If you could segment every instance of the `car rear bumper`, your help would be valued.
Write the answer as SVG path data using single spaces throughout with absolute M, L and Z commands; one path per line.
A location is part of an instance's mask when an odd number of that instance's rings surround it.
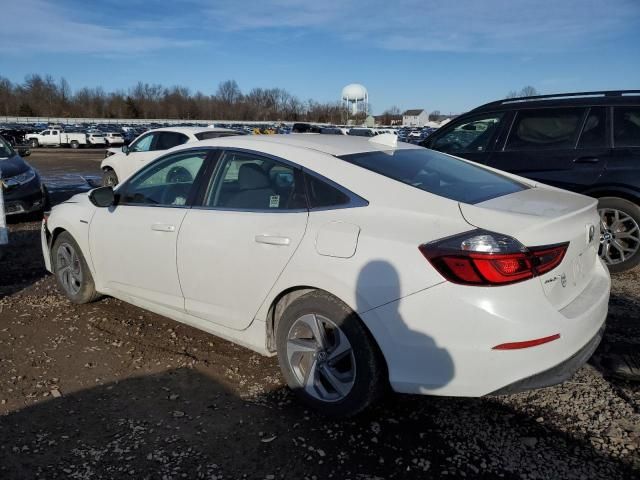
M 561 383 L 571 378 L 580 367 L 586 363 L 593 354 L 601 342 L 606 327 L 603 325 L 593 338 L 581 349 L 568 359 L 554 367 L 542 372 L 523 379 L 506 386 L 490 394 L 491 395 L 506 395 L 534 389 L 547 387 Z
M 563 381 L 586 362 L 597 346 L 608 311 L 610 280 L 606 267 L 598 260 L 588 285 L 570 304 L 560 310 L 553 307 L 538 284 L 529 282 L 500 287 L 465 287 L 446 282 L 366 312 L 359 314 L 375 338 L 387 362 L 390 384 L 395 391 L 405 393 L 475 397 L 499 393 L 510 388 L 514 391 L 545 386 Z M 545 338 L 558 334 L 559 338 L 544 344 L 523 348 L 503 350 L 493 348 L 501 344 Z

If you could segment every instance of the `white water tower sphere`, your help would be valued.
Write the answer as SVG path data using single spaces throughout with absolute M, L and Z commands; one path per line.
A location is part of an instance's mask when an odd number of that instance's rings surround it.
M 354 83 L 346 86 L 342 89 L 342 104 L 354 115 L 360 112 L 368 113 L 368 94 L 367 90 L 363 85 Z

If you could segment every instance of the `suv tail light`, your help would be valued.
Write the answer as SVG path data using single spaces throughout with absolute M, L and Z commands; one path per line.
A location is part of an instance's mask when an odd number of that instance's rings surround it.
M 511 284 L 526 280 L 549 272 L 560 264 L 567 250 L 569 243 L 527 248 L 514 238 L 498 233 L 478 230 L 457 235 L 419 246 L 420 251 L 441 275 L 451 282 L 465 285 L 492 286 Z

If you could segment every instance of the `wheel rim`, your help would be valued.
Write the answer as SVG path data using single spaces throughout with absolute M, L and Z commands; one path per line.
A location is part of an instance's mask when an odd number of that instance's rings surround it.
M 105 186 L 114 186 L 118 183 L 117 182 L 114 175 L 110 173 L 107 173 L 105 177 L 105 183 L 104 181 Z
M 609 265 L 613 265 L 621 263 L 636 255 L 640 249 L 640 227 L 634 218 L 630 216 L 623 211 L 610 208 L 599 209 L 601 234 L 600 239 L 599 256 Z
M 292 324 L 287 337 L 287 359 L 289 367 L 302 389 L 313 398 L 326 402 L 336 402 L 345 398 L 352 390 L 356 377 L 356 368 L 355 359 L 352 347 L 345 333 L 333 322 L 327 318 L 318 314 L 308 314 L 300 317 Z
M 58 248 L 56 257 L 57 273 L 59 279 L 65 291 L 71 295 L 75 295 L 81 290 L 83 278 L 80 259 L 74 247 L 67 243 L 62 243 Z

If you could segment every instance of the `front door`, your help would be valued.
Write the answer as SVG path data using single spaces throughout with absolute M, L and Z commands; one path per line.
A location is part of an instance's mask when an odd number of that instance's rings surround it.
M 158 152 L 154 151 L 154 144 L 157 142 L 158 132 L 152 132 L 142 136 L 129 146 L 127 156 L 118 166 L 118 173 L 121 181 L 127 178 L 147 164 L 156 157 L 160 155 Z
M 122 297 L 136 297 L 162 306 L 182 311 L 185 307 L 176 267 L 176 248 L 178 233 L 190 205 L 207 153 L 201 150 L 177 153 L 149 165 L 117 189 L 118 203 L 115 207 L 98 209 L 91 222 L 90 231 L 90 244 L 96 270 L 104 285 Z
M 496 140 L 503 128 L 503 124 L 509 114 L 504 112 L 496 112 L 480 114 L 448 125 L 431 137 L 427 138 L 425 146 L 429 148 L 480 163 L 486 163 L 490 155 Z
M 203 319 L 238 330 L 244 329 L 250 324 L 265 298 L 297 248 L 305 232 L 308 216 L 300 170 L 289 165 L 250 153 L 228 152 L 222 156 L 215 178 L 204 197 L 201 207 L 193 207 L 186 215 L 178 238 L 178 271 L 185 299 L 185 307 L 188 313 Z

